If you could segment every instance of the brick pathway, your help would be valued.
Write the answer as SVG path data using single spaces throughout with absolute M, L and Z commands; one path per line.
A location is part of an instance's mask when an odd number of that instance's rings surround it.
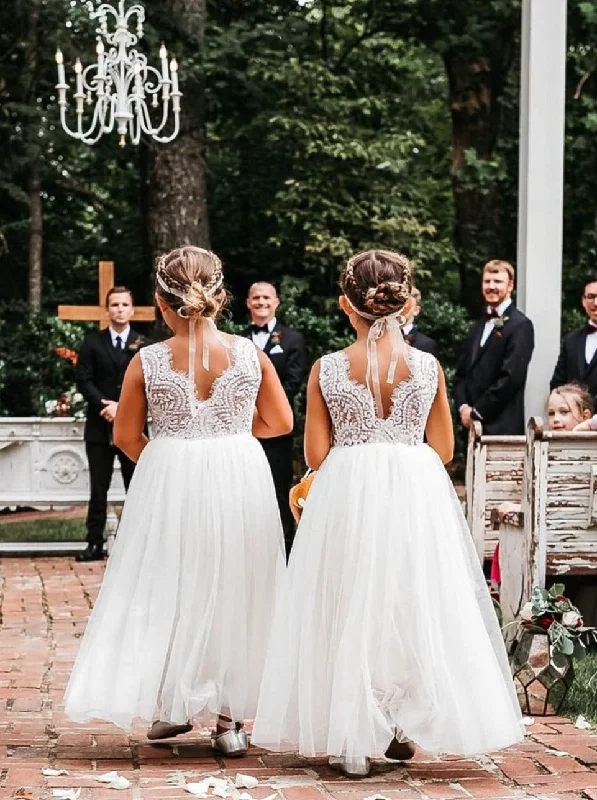
M 305 760 L 291 754 L 270 754 L 254 749 L 246 759 L 237 762 L 213 757 L 206 730 L 195 731 L 169 745 L 150 746 L 140 730 L 130 736 L 107 724 L 75 725 L 64 716 L 62 697 L 81 633 L 104 572 L 102 564 L 80 565 L 67 558 L 7 558 L 0 560 L 0 798 L 50 799 L 56 787 L 81 789 L 80 800 L 191 798 L 180 785 L 198 781 L 204 776 L 235 776 L 238 771 L 258 777 L 261 785 L 249 792 L 255 800 L 263 800 L 276 792 L 276 800 L 362 800 L 382 794 L 388 800 L 457 800 L 461 798 L 534 798 L 570 800 L 597 800 L 597 738 L 577 729 L 565 718 L 546 718 L 530 727 L 526 743 L 507 752 L 476 760 L 452 758 L 437 760 L 421 752 L 407 767 L 377 762 L 369 779 L 353 782 L 331 771 L 324 760 Z M 113 770 L 131 780 L 131 788 L 119 791 L 102 786 L 95 777 Z M 66 768 L 70 775 L 52 778 L 41 776 L 42 767 Z

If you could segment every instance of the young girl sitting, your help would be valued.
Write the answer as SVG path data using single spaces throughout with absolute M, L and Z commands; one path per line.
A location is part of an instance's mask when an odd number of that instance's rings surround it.
M 555 431 L 589 430 L 596 429 L 589 427 L 594 419 L 597 423 L 597 416 L 593 418 L 593 402 L 588 390 L 584 385 L 577 383 L 569 383 L 555 389 L 550 393 L 546 406 L 549 429 Z M 499 545 L 495 550 L 491 565 L 490 580 L 492 587 L 498 587 L 501 583 L 501 573 L 499 563 Z
M 593 401 L 586 386 L 578 383 L 569 383 L 555 389 L 551 392 L 547 404 L 547 412 L 549 428 L 554 431 L 591 430 L 589 426 L 592 421 L 593 413 Z

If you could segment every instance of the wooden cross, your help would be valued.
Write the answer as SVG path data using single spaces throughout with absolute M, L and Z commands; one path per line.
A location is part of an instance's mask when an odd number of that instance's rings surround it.
M 114 286 L 114 263 L 110 261 L 100 261 L 99 266 L 98 289 L 99 305 L 92 306 L 58 305 L 58 319 L 73 321 L 98 321 L 101 330 L 109 326 L 105 304 L 108 291 Z M 155 307 L 136 306 L 132 320 L 134 322 L 147 322 L 155 320 Z

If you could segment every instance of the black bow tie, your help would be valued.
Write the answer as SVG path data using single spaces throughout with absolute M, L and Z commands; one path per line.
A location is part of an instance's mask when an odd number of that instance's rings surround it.
M 587 335 L 591 335 L 592 334 L 597 333 L 597 324 L 595 324 L 591 322 L 589 322 L 586 327 L 586 331 Z
M 486 321 L 500 317 L 500 315 L 497 310 L 496 308 L 488 308 L 485 315 L 485 319 Z
M 252 333 L 256 334 L 262 332 L 270 334 L 269 326 L 267 324 L 265 325 L 260 326 L 252 323 L 251 327 Z

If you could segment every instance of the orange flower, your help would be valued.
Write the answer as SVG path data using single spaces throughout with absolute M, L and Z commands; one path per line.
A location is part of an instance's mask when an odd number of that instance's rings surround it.
M 63 347 L 55 348 L 55 353 L 60 357 L 70 361 L 72 365 L 76 365 L 78 360 L 78 354 L 74 351 L 68 348 Z

